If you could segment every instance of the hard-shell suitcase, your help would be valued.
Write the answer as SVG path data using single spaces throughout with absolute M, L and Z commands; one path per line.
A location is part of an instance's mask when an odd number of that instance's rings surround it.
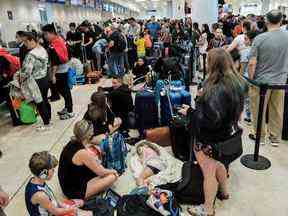
M 190 152 L 189 146 L 190 134 L 188 128 L 188 119 L 185 117 L 176 117 L 178 118 L 173 118 L 170 123 L 170 130 L 171 140 L 172 150 L 174 154 L 174 156 L 182 161 L 187 161 L 189 160 Z
M 154 91 L 145 89 L 145 90 L 141 91 L 136 94 L 135 101 L 135 106 L 136 122 L 137 128 L 139 129 L 139 133 L 143 135 L 143 131 L 146 129 L 155 128 L 159 126 L 158 109 L 155 98 L 155 94 Z

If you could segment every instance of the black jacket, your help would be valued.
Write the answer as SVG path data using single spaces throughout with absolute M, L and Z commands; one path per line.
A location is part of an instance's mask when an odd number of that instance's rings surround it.
M 108 97 L 112 105 L 112 110 L 115 115 L 120 117 L 127 116 L 129 112 L 133 111 L 134 108 L 133 103 L 132 95 L 131 91 L 127 85 L 123 85 L 116 89 L 110 88 L 109 91 L 109 95 Z
M 213 88 L 209 89 L 210 93 L 200 97 L 197 100 L 196 105 L 196 109 L 191 109 L 187 112 L 191 122 L 191 130 L 195 130 L 193 131 L 196 132 L 198 141 L 204 144 L 215 144 L 215 143 L 227 140 L 233 133 L 233 126 L 238 125 L 237 123 L 244 108 L 244 98 L 246 89 L 244 85 L 242 88 L 236 88 L 232 85 L 226 86 L 222 84 L 216 84 Z M 205 86 L 204 88 L 204 93 L 205 91 Z

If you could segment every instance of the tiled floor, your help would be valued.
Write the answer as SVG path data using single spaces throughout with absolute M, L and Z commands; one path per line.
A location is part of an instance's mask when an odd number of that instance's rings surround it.
M 39 133 L 35 131 L 35 125 L 31 126 L 23 126 L 16 128 L 12 128 L 7 117 L 0 113 L 0 148 L 4 154 L 0 161 L 0 184 L 10 195 L 12 199 L 10 204 L 5 210 L 8 216 L 22 216 L 26 215 L 24 199 L 24 187 L 27 180 L 31 177 L 28 168 L 28 161 L 32 153 L 37 151 L 48 150 L 59 157 L 61 150 L 71 137 L 74 122 L 82 118 L 87 106 L 91 93 L 96 90 L 96 85 L 76 87 L 73 91 L 73 95 L 76 117 L 67 121 L 59 121 L 55 115 L 53 118 L 54 126 L 52 131 L 43 133 Z M 282 216 L 288 216 L 288 204 L 287 200 L 288 194 L 288 161 L 287 157 L 288 153 L 288 143 L 283 142 L 278 149 L 268 146 L 261 147 L 260 152 L 271 160 L 272 166 L 269 170 L 263 171 L 254 171 L 246 168 L 238 161 L 231 165 L 231 171 L 230 184 L 231 192 L 231 199 L 223 203 L 217 202 L 217 215 L 222 216 L 269 216 L 273 215 Z M 123 176 L 115 186 L 116 190 L 120 193 L 128 193 L 135 185 L 133 179 L 129 173 Z M 247 137 L 247 128 L 245 125 L 244 144 L 245 153 L 252 153 L 254 145 Z M 51 183 L 51 185 L 59 199 L 62 197 L 57 180 L 56 176 Z M 53 111 L 54 113 L 62 108 L 63 101 L 53 103 Z M 100 83 L 105 85 L 109 85 L 109 81 L 103 79 Z

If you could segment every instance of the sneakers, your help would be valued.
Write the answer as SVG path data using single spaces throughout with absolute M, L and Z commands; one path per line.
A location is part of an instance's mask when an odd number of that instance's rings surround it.
M 58 114 L 60 116 L 65 114 L 68 113 L 67 109 L 65 108 L 64 107 L 61 111 L 57 112 L 57 116 Z
M 250 133 L 248 136 L 251 140 L 255 141 L 256 140 L 256 136 L 254 134 Z
M 37 131 L 39 132 L 43 132 L 51 130 L 52 126 L 50 124 L 48 125 L 42 125 L 36 128 Z
M 251 125 L 251 119 L 247 118 L 244 118 L 244 122 L 248 125 Z
M 205 209 L 204 205 L 197 205 L 199 206 L 194 206 L 190 208 L 187 209 L 187 210 L 189 214 L 189 215 L 194 216 L 215 216 L 215 212 L 212 214 L 208 214 Z
M 270 136 L 270 139 L 269 137 L 271 145 L 274 147 L 278 147 L 280 143 L 280 139 L 279 141 L 277 138 Z
M 76 115 L 74 113 L 70 113 L 66 112 L 65 114 L 61 115 L 60 116 L 60 120 L 67 120 L 72 118 Z

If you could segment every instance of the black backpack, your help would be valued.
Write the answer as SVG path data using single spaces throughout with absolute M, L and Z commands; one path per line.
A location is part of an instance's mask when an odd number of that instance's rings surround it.
M 125 38 L 124 38 L 125 36 L 119 32 L 118 39 L 116 42 L 115 47 L 117 50 L 117 51 L 122 52 L 126 49 L 127 43 Z
M 117 216 L 161 216 L 161 214 L 157 212 L 148 206 L 146 203 L 148 196 L 138 195 L 127 195 L 123 196 L 118 204 L 117 211 Z
M 165 185 L 159 186 L 159 188 L 172 191 L 175 195 L 176 200 L 179 204 L 200 205 L 204 203 L 205 201 L 203 185 L 204 177 L 201 169 L 199 165 L 196 160 L 191 160 L 189 161 L 184 163 L 182 169 L 182 179 L 179 181 L 175 183 L 169 183 Z
M 81 209 L 94 212 L 93 213 L 93 216 L 114 216 L 114 208 L 108 203 L 110 202 L 98 196 L 95 196 L 85 201 L 84 205 Z

